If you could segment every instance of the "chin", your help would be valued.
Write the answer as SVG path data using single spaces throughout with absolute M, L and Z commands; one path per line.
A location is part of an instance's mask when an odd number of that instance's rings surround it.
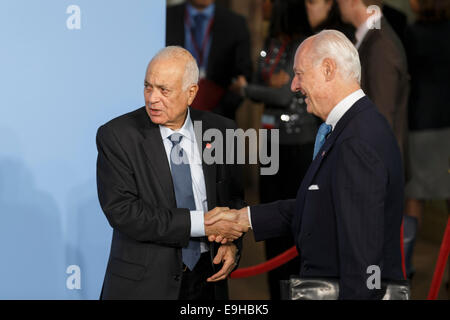
M 160 125 L 164 125 L 166 121 L 160 116 L 156 116 L 150 115 L 150 118 L 153 123 L 156 124 Z

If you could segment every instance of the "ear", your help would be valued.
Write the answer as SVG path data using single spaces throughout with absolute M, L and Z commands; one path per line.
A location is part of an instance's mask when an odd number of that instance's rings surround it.
M 188 105 L 190 106 L 194 100 L 199 88 L 200 87 L 196 84 L 193 84 L 187 89 L 188 93 Z
M 337 68 L 336 64 L 334 60 L 329 58 L 325 58 L 322 62 L 322 71 L 325 78 L 325 81 L 330 81 L 334 79 L 336 75 L 337 69 Z

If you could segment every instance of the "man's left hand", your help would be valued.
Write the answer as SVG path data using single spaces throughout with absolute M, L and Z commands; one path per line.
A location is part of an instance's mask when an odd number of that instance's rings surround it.
M 213 261 L 214 265 L 223 262 L 222 268 L 218 272 L 207 279 L 207 282 L 215 282 L 220 281 L 226 279 L 231 272 L 235 267 L 237 263 L 236 260 L 237 246 L 231 243 L 220 246 L 216 255 Z

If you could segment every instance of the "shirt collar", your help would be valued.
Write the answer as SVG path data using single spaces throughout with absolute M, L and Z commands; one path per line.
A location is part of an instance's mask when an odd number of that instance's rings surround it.
M 335 127 L 338 122 L 347 111 L 360 99 L 365 96 L 365 94 L 362 89 L 360 89 L 352 93 L 339 102 L 331 111 L 328 116 L 326 120 L 326 123 L 332 126 L 333 131 Z
M 209 6 L 202 10 L 201 11 L 195 8 L 191 5 L 188 3 L 187 2 L 186 6 L 188 14 L 191 19 L 195 16 L 200 13 L 204 14 L 206 16 L 208 20 L 212 18 L 214 14 L 215 7 L 215 3 L 210 4 Z
M 383 17 L 382 13 L 380 13 L 380 15 L 376 18 L 372 18 L 370 17 L 363 23 L 358 27 L 355 33 L 355 37 L 356 41 L 355 47 L 358 49 L 360 46 L 366 35 L 370 29 L 369 28 L 373 29 L 375 24 Z M 369 23 L 371 24 L 369 27 Z
M 187 116 L 183 125 L 179 130 L 173 130 L 169 128 L 162 125 L 159 125 L 160 130 L 161 134 L 163 140 L 167 138 L 171 135 L 176 132 L 181 134 L 182 136 L 186 138 L 192 142 L 194 142 L 194 134 L 192 121 L 190 117 L 190 109 L 188 108 Z

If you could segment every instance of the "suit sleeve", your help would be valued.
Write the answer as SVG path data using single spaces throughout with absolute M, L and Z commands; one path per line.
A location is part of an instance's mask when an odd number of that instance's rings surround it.
M 379 266 L 382 271 L 382 264 L 384 236 L 384 208 L 388 178 L 387 171 L 375 151 L 366 143 L 355 138 L 344 141 L 339 147 L 338 158 L 333 169 L 332 187 L 333 200 L 336 210 L 339 258 L 340 282 L 339 299 L 381 299 L 383 295 L 382 290 L 374 289 L 370 290 L 367 286 L 367 280 L 372 274 L 367 272 L 367 268 L 372 265 Z
M 291 234 L 292 218 L 295 206 L 295 199 L 291 199 L 289 200 L 282 200 L 270 203 L 253 206 L 250 207 L 250 211 L 253 231 L 256 241 L 259 241 L 277 237 L 289 235 Z
M 99 201 L 108 221 L 113 228 L 138 241 L 147 242 L 152 242 L 163 245 L 177 247 L 183 247 L 187 245 L 190 237 L 190 215 L 188 209 L 156 207 L 147 203 L 140 198 L 133 172 L 128 157 L 111 128 L 102 125 L 97 132 L 97 147 L 98 151 L 97 166 L 97 184 Z
M 372 49 L 370 50 L 371 54 L 368 58 L 367 71 L 367 84 L 366 93 L 375 104 L 380 112 L 383 114 L 388 121 L 393 131 L 396 132 L 396 128 L 397 124 L 395 123 L 396 115 L 400 106 L 397 103 L 398 100 L 397 95 L 401 92 L 399 86 L 402 85 L 400 72 L 395 57 L 392 52 L 396 49 L 387 49 L 383 47 L 383 42 L 375 42 Z

